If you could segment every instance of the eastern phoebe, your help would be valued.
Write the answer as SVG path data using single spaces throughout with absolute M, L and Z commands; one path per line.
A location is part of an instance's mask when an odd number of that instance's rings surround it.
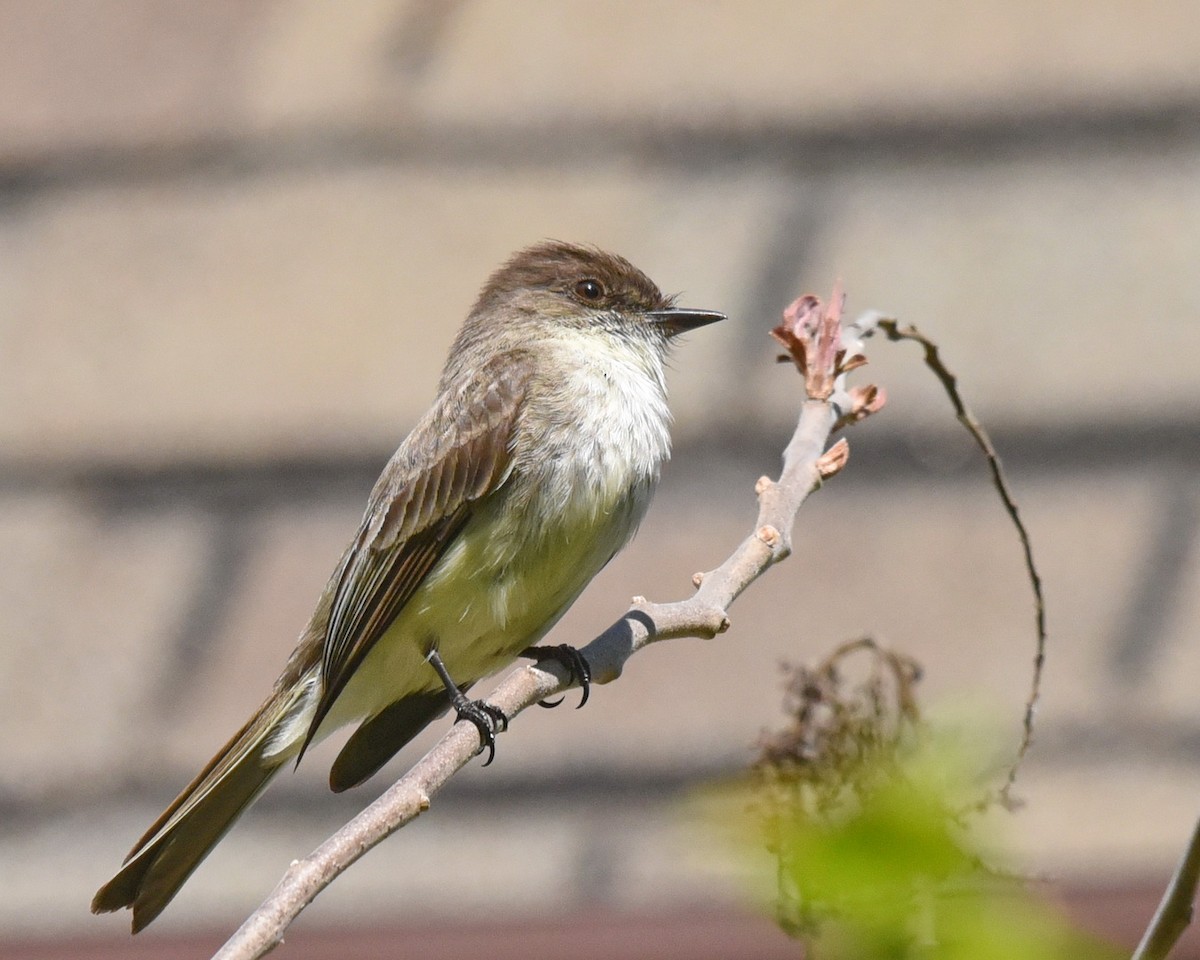
M 399 447 L 373 489 L 360 527 L 328 582 L 271 695 L 137 842 L 120 871 L 92 899 L 94 913 L 132 908 L 134 933 L 152 921 L 272 776 L 309 746 L 345 724 L 360 724 L 332 765 L 329 785 L 338 792 L 368 779 L 425 726 L 452 706 L 480 729 L 481 743 L 494 750 L 493 734 L 505 718 L 464 693 L 474 683 L 530 651 L 566 611 L 590 580 L 630 539 L 646 509 L 670 446 L 663 363 L 675 335 L 724 318 L 720 313 L 677 308 L 647 276 L 624 259 L 596 249 L 549 241 L 518 253 L 488 280 L 450 350 L 433 405 Z M 586 691 L 587 667 L 576 651 L 560 647 Z

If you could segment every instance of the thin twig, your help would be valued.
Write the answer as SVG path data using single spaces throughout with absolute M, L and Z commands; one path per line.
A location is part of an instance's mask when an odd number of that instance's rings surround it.
M 940 381 L 954 408 L 957 418 L 970 434 L 986 458 L 992 477 L 992 482 L 1016 530 L 1022 547 L 1025 565 L 1031 586 L 1035 605 L 1036 647 L 1030 690 L 1025 706 L 1022 739 L 998 795 L 1001 802 L 1007 806 L 1015 805 L 1011 793 L 1021 764 L 1033 741 L 1035 715 L 1040 698 L 1047 644 L 1046 616 L 1042 580 L 1036 565 L 1030 536 L 1009 489 L 998 455 L 986 431 L 966 405 L 958 390 L 956 376 L 943 364 L 937 345 L 911 325 L 901 329 L 896 319 L 878 318 L 875 323 L 892 341 L 911 340 L 923 346 L 925 363 Z
M 802 352 L 796 361 L 805 377 L 807 399 L 802 405 L 797 427 L 785 451 L 783 469 L 777 482 L 763 476 L 755 486 L 760 507 L 754 530 L 716 570 L 694 576 L 698 589 L 691 598 L 671 603 L 652 603 L 637 597 L 626 614 L 580 650 L 591 667 L 592 683 L 605 684 L 619 677 L 627 660 L 641 648 L 661 640 L 688 637 L 710 638 L 728 629 L 727 607 L 759 576 L 790 553 L 792 529 L 797 512 L 809 494 L 845 465 L 848 447 L 842 439 L 826 450 L 826 443 L 839 418 L 850 412 L 857 420 L 882 406 L 882 394 L 856 395 L 849 411 L 830 401 L 828 384 L 845 372 L 844 352 L 835 356 L 827 349 L 832 330 L 840 337 L 840 295 L 826 311 L 814 297 L 806 301 L 803 313 L 795 302 L 776 333 L 789 336 Z M 279 944 L 287 927 L 322 890 L 368 850 L 429 808 L 432 796 L 481 750 L 479 735 L 472 723 L 460 721 L 407 773 L 374 802 L 304 859 L 293 862 L 273 892 L 216 954 L 213 960 L 248 960 L 262 956 Z M 551 698 L 573 685 L 564 668 L 552 661 L 513 670 L 487 700 L 511 719 L 535 703 Z
M 1180 937 L 1192 921 L 1198 883 L 1200 879 L 1200 819 L 1194 826 L 1190 841 L 1151 921 L 1131 960 L 1165 960 Z

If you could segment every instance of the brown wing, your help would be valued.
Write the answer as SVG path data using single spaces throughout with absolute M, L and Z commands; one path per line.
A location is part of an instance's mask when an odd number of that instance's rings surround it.
M 305 749 L 346 683 L 468 521 L 474 502 L 502 485 L 511 470 L 511 440 L 533 368 L 527 355 L 510 353 L 495 359 L 475 373 L 446 385 L 438 402 L 401 445 L 375 486 L 361 528 L 340 569 L 322 650 L 322 695 L 305 741 Z

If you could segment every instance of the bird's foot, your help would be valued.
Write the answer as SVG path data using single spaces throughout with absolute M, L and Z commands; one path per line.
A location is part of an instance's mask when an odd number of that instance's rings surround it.
M 533 659 L 539 663 L 546 660 L 556 661 L 567 670 L 570 681 L 579 684 L 582 692 L 581 699 L 576 709 L 581 708 L 588 700 L 590 692 L 591 668 L 583 654 L 573 646 L 562 644 L 560 645 L 538 646 L 529 647 L 522 651 L 521 656 Z M 555 701 L 540 701 L 539 706 L 546 708 L 556 707 L 564 701 L 565 697 Z
M 460 694 L 461 698 L 453 704 L 456 711 L 457 720 L 467 720 L 477 728 L 481 739 L 480 753 L 485 747 L 488 751 L 488 757 L 483 766 L 490 765 L 495 756 L 496 734 L 507 729 L 509 719 L 500 709 L 482 700 L 470 700 Z
M 426 658 L 440 678 L 455 710 L 457 720 L 467 720 L 477 728 L 481 739 L 480 752 L 486 747 L 489 752 L 484 766 L 490 765 L 495 756 L 495 735 L 508 727 L 508 717 L 498 708 L 481 700 L 469 700 L 463 690 L 470 687 L 469 682 L 463 689 L 456 685 L 450 675 L 435 645 L 431 644 Z

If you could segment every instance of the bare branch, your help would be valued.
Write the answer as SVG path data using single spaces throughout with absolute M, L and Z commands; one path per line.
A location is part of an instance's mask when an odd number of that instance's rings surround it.
M 1190 840 L 1152 920 L 1131 960 L 1165 960 L 1180 937 L 1192 921 L 1198 883 L 1200 879 L 1200 819 L 1194 827 Z
M 620 676 L 627 660 L 646 645 L 663 640 L 687 637 L 711 638 L 729 629 L 728 607 L 758 576 L 791 553 L 791 532 L 797 512 L 810 493 L 845 465 L 848 449 L 844 439 L 826 450 L 829 435 L 841 421 L 853 422 L 883 407 L 883 393 L 874 389 L 848 394 L 842 384 L 847 367 L 864 363 L 855 329 L 843 330 L 840 323 L 841 291 L 835 288 L 834 302 L 826 309 L 816 297 L 802 297 L 790 306 L 774 335 L 787 346 L 805 378 L 807 398 L 801 408 L 798 425 L 785 451 L 783 469 L 777 482 L 764 477 L 755 485 L 760 507 L 754 529 L 717 569 L 693 577 L 698 589 L 692 597 L 672 603 L 652 603 L 638 596 L 624 616 L 580 650 L 591 667 L 592 683 L 605 684 Z M 262 956 L 279 943 L 286 928 L 327 885 L 368 850 L 429 808 L 432 796 L 482 749 L 478 732 L 470 722 L 458 722 L 410 771 L 305 859 L 294 861 L 269 897 L 216 954 L 214 960 L 246 960 Z M 516 669 L 499 684 L 487 701 L 511 719 L 532 705 L 555 696 L 573 685 L 564 668 L 553 660 Z
M 957 418 L 969 433 L 986 458 L 996 490 L 1020 540 L 1026 569 L 1033 595 L 1035 612 L 1036 646 L 1029 693 L 1025 705 L 1022 738 L 997 798 L 1005 807 L 1014 808 L 1019 802 L 1011 795 L 1019 769 L 1033 741 L 1035 715 L 1039 702 L 1047 645 L 1046 610 L 1041 576 L 1036 566 L 1031 539 L 1009 487 L 998 455 L 986 431 L 965 403 L 957 387 L 957 378 L 942 361 L 938 345 L 925 336 L 913 325 L 901 328 L 895 319 L 875 315 L 873 322 L 892 341 L 911 340 L 923 346 L 925 364 L 939 379 L 955 411 Z M 986 798 L 980 805 L 985 807 L 991 798 Z

